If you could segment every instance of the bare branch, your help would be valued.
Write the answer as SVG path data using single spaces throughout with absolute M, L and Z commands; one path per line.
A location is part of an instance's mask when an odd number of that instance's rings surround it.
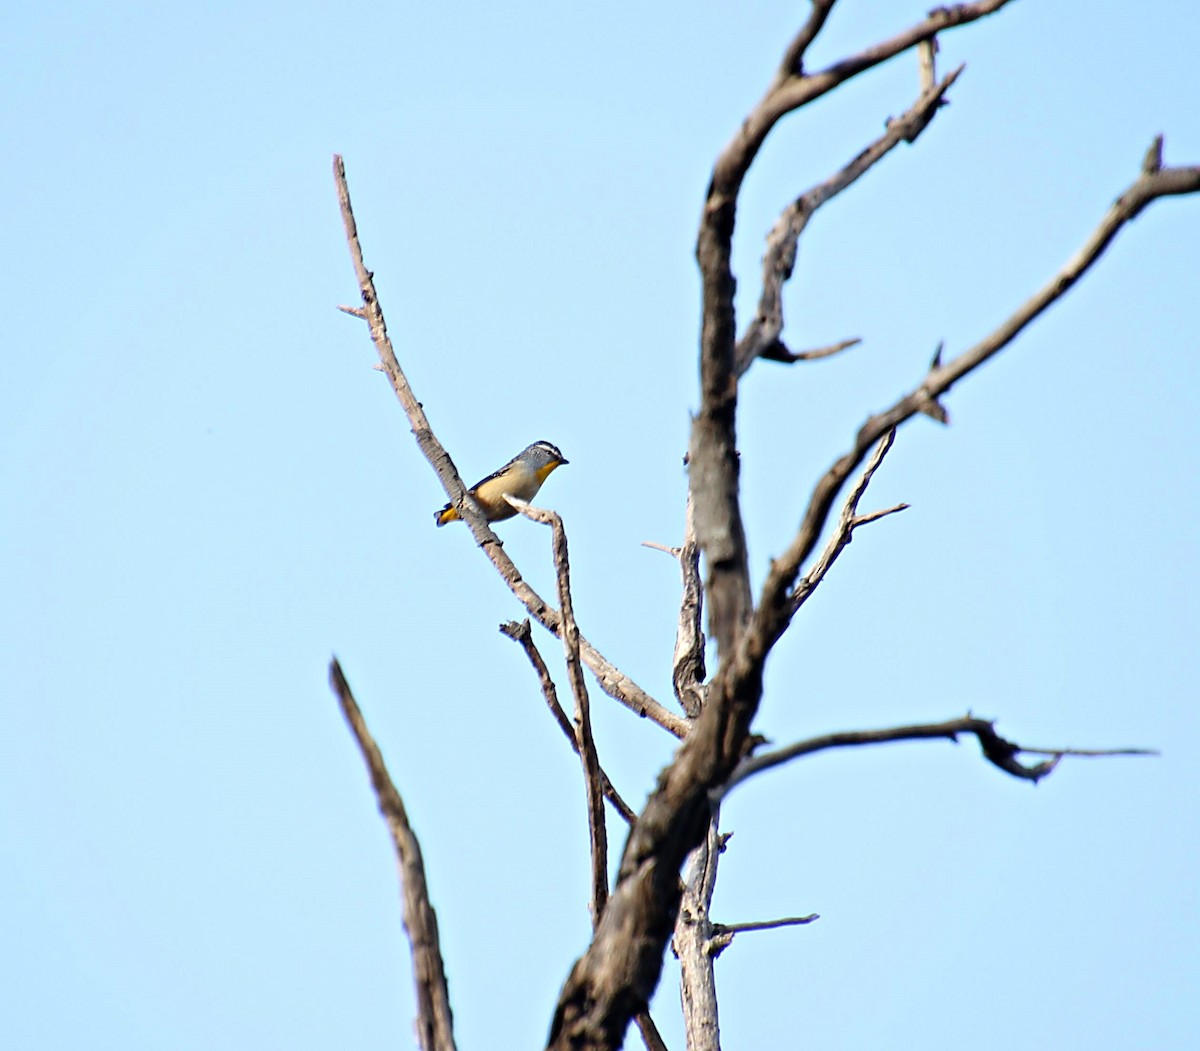
M 511 621 L 500 625 L 501 632 L 521 645 L 537 675 L 544 698 L 552 715 L 575 752 L 579 752 L 578 740 L 574 728 L 558 700 L 556 688 L 547 666 L 533 640 L 530 623 L 527 619 L 521 622 Z M 600 777 L 603 794 L 626 823 L 631 824 L 636 818 L 636 814 L 620 796 L 602 767 Z
M 906 503 L 900 503 L 887 508 L 878 510 L 861 515 L 856 515 L 852 522 L 852 527 L 856 527 L 874 522 L 881 519 L 903 511 L 909 509 L 910 505 Z
M 640 1032 L 647 1051 L 668 1051 L 667 1046 L 648 1011 L 642 1011 L 636 1015 L 635 1020 Z
M 706 641 L 702 623 L 703 609 L 703 591 L 699 568 L 700 551 L 695 532 L 693 499 L 689 491 L 686 504 L 684 539 L 678 556 L 681 573 L 682 590 L 673 660 L 673 684 L 676 696 L 690 719 L 699 715 L 705 696 L 704 680 L 706 676 L 705 647 Z
M 1084 244 L 1046 284 L 986 338 L 953 359 L 940 365 L 938 355 L 922 383 L 880 414 L 870 417 L 858 432 L 852 449 L 832 465 L 815 486 L 797 534 L 782 555 L 773 561 L 750 626 L 743 637 L 739 661 L 761 662 L 784 630 L 795 608 L 788 600 L 801 565 L 811 555 L 823 531 L 837 494 L 871 449 L 886 434 L 919 413 L 926 412 L 960 380 L 1009 345 L 1023 329 L 1061 297 L 1092 266 L 1125 225 L 1158 197 L 1200 192 L 1200 166 L 1156 169 L 1150 166 L 1123 192 Z M 749 672 L 757 677 L 761 670 Z
M 931 37 L 920 42 L 917 47 L 920 90 L 924 92 L 932 88 L 936 81 L 936 57 L 939 47 L 936 37 Z
M 702 621 L 704 606 L 704 593 L 700 580 L 700 547 L 696 542 L 696 525 L 690 492 L 684 513 L 683 546 L 671 550 L 679 562 L 679 574 L 683 579 L 683 589 L 679 599 L 679 620 L 676 629 L 676 647 L 671 662 L 671 677 L 677 697 L 691 720 L 696 718 L 704 701 L 704 632 Z
M 733 652 L 722 648 L 721 666 L 709 685 L 705 705 L 631 831 L 605 914 L 586 954 L 577 961 L 560 994 L 548 1045 L 556 1050 L 618 1047 L 631 1016 L 646 1004 L 660 976 L 663 950 L 679 905 L 678 872 L 688 852 L 703 840 L 709 816 L 709 793 L 727 782 L 749 747 L 751 722 L 760 703 L 764 662 L 792 615 L 789 593 L 803 563 L 813 551 L 838 493 L 877 441 L 1009 343 L 1024 326 L 1058 298 L 1090 267 L 1119 230 L 1157 197 L 1200 191 L 1200 167 L 1145 171 L 1117 202 L 1094 235 L 1049 285 L 984 342 L 928 374 L 921 386 L 860 428 L 853 448 L 818 482 L 796 538 L 772 566 L 757 609 Z M 713 605 L 714 554 L 724 560 L 725 589 L 735 577 L 740 548 L 727 528 L 739 521 L 734 423 L 736 384 L 732 377 L 732 279 L 728 266 L 726 235 L 732 234 L 733 198 L 740 176 L 732 182 L 717 172 L 709 196 L 699 254 L 706 285 L 702 377 L 704 405 L 693 429 L 691 490 L 696 497 L 697 533 L 709 561 L 708 601 Z M 696 456 L 703 445 L 706 466 L 698 471 Z M 965 7 L 994 10 L 1000 3 Z
M 674 547 L 651 541 L 643 541 L 642 546 L 664 552 L 680 562 L 682 581 L 681 601 L 673 660 L 673 683 L 676 696 L 689 718 L 695 718 L 703 704 L 705 689 L 703 681 L 706 675 L 705 654 L 705 638 L 702 626 L 703 592 L 699 572 L 699 551 L 694 532 L 692 495 L 688 494 L 684 546 Z
M 575 735 L 584 775 L 592 864 L 591 913 L 594 927 L 599 923 L 608 897 L 608 863 L 606 822 L 603 801 L 602 774 L 592 732 L 589 699 L 580 659 L 578 629 L 574 619 L 567 539 L 561 518 L 555 511 L 539 508 L 506 493 L 505 497 L 523 516 L 552 528 L 553 555 L 562 620 L 562 638 L 568 675 L 575 703 Z
M 1163 154 L 1164 138 L 1160 133 L 1151 144 L 1143 158 L 1142 171 L 1146 174 L 1154 174 L 1162 170 L 1163 164 Z
M 416 1030 L 422 1051 L 454 1051 L 453 1021 L 439 939 L 436 915 L 431 903 L 419 842 L 409 823 L 402 799 L 391 778 L 379 749 L 368 729 L 338 661 L 335 657 L 330 664 L 330 680 L 367 767 L 381 812 L 391 833 L 400 871 L 403 897 L 403 924 L 410 943 L 417 1004 Z
M 706 592 L 710 610 L 710 624 L 722 661 L 731 655 L 751 616 L 752 602 L 744 526 L 740 510 L 736 420 L 737 398 L 735 288 L 731 256 L 737 201 L 742 182 L 771 129 L 782 116 L 820 97 L 841 83 L 947 29 L 982 18 L 1004 6 L 1009 0 L 983 0 L 934 9 L 923 21 L 896 36 L 815 74 L 802 74 L 804 52 L 820 30 L 833 4 L 816 2 L 809 19 L 789 48 L 770 86 L 716 160 L 706 196 L 695 253 L 702 277 L 701 372 L 701 405 L 693 421 L 689 447 L 689 484 L 696 501 L 696 531 L 707 565 Z
M 699 714 L 704 698 L 705 658 L 705 638 L 702 627 L 703 594 L 699 571 L 699 550 L 695 535 L 692 497 L 689 492 L 686 506 L 684 541 L 681 547 L 671 547 L 648 541 L 643 542 L 643 546 L 670 554 L 679 561 L 682 580 L 681 600 L 673 660 L 673 683 L 676 696 L 690 719 Z
M 892 430 L 880 440 L 865 470 L 849 494 L 840 514 L 837 528 L 819 557 L 807 574 L 798 581 L 792 592 L 791 599 L 793 613 L 807 600 L 826 576 L 842 551 L 852 540 L 854 529 L 891 514 L 907 509 L 908 504 L 900 504 L 890 508 L 861 516 L 857 514 L 858 505 L 876 471 L 894 442 L 896 431 Z
M 678 873 L 688 853 L 703 840 L 711 814 L 709 790 L 725 782 L 749 745 L 749 724 L 761 690 L 761 680 L 740 679 L 724 668 L 709 685 L 707 701 L 672 762 L 659 776 L 657 787 L 629 834 L 618 872 L 616 885 L 587 952 L 575 965 L 562 990 L 551 1029 L 549 1046 L 556 1049 L 609 1049 L 618 1047 L 631 1015 L 644 1007 L 659 978 L 664 948 L 678 912 L 681 891 Z
M 768 237 L 762 268 L 762 288 L 756 315 L 738 344 L 735 353 L 735 372 L 740 378 L 758 357 L 788 363 L 825 357 L 856 344 L 859 340 L 846 341 L 805 355 L 789 353 L 781 338 L 784 325 L 782 297 L 783 285 L 791 278 L 795 267 L 799 237 L 818 208 L 850 186 L 902 142 L 914 142 L 944 103 L 944 97 L 965 67 L 959 66 L 940 83 L 926 88 L 912 106 L 901 117 L 888 121 L 885 132 L 829 178 L 802 194 L 783 211 Z
M 1048 755 L 1058 757 L 1097 758 L 1128 756 L 1141 756 L 1156 757 L 1161 754 L 1158 750 L 1152 749 L 1131 748 L 1117 749 L 1076 749 L 1072 748 L 1054 749 L 1027 747 L 1022 746 L 1019 750 L 1026 754 Z
M 817 72 L 782 82 L 759 103 L 774 120 L 823 96 L 847 81 L 927 41 L 933 40 L 940 32 L 977 21 L 998 11 L 1012 0 L 981 0 L 981 2 L 966 3 L 934 8 L 925 19 L 890 38 Z
M 528 613 L 548 630 L 560 638 L 562 629 L 560 613 L 552 608 L 528 585 L 469 496 L 449 455 L 437 439 L 397 360 L 370 272 L 365 265 L 356 227 L 342 157 L 334 155 L 333 169 L 346 236 L 363 298 L 363 312 L 383 367 L 408 418 L 419 448 L 438 476 L 449 498 L 460 512 L 475 540 Z M 593 645 L 580 634 L 579 645 L 581 658 L 593 672 L 604 692 L 643 717 L 647 717 L 678 737 L 687 733 L 687 722 L 663 707 L 602 655 Z
M 1000 736 L 995 730 L 993 722 L 968 715 L 940 723 L 905 726 L 888 729 L 834 733 L 798 742 L 789 746 L 743 760 L 719 794 L 722 799 L 737 785 L 754 775 L 807 755 L 829 749 L 909 740 L 946 739 L 957 742 L 959 734 L 973 734 L 979 741 L 984 757 L 995 766 L 1015 777 L 1036 782 L 1050 773 L 1062 758 L 1068 756 L 1097 757 L 1158 755 L 1156 751 L 1141 749 L 1081 750 L 1066 748 L 1054 750 L 1021 746 Z M 1022 764 L 1017 758 L 1021 753 L 1049 755 L 1049 761 L 1028 765 Z
M 820 919 L 819 913 L 798 917 L 790 917 L 767 921 L 757 921 L 729 924 L 714 924 L 714 933 L 718 935 L 733 935 L 738 933 L 771 930 L 801 925 L 808 925 Z
M 757 354 L 759 358 L 785 363 L 805 362 L 818 360 L 833 356 L 862 343 L 861 337 L 853 337 L 826 346 L 793 353 L 781 339 L 776 339 Z
M 533 641 L 529 622 L 503 624 L 500 630 L 521 644 L 537 672 L 547 704 L 582 762 L 587 800 L 592 863 L 591 911 L 594 925 L 598 924 L 607 899 L 607 838 L 600 793 L 610 800 L 627 823 L 632 824 L 637 817 L 616 791 L 599 762 L 590 723 L 590 707 L 579 661 L 577 628 L 575 624 L 569 584 L 569 562 L 565 530 L 557 513 L 536 508 L 510 495 L 508 499 L 526 517 L 551 526 L 553 533 L 554 558 L 564 628 L 563 639 L 569 676 L 576 702 L 576 729 L 572 728 L 557 699 L 557 693 L 547 667 Z M 635 1020 L 648 1051 L 668 1051 L 648 1009 L 637 1011 Z
M 680 553 L 682 549 L 679 547 L 675 547 L 652 541 L 642 541 L 641 546 L 667 554 L 674 558 L 678 559 Z
M 793 78 L 804 76 L 803 61 L 805 53 L 823 27 L 837 0 L 812 0 L 812 9 L 806 23 L 788 46 L 775 78 L 775 85 L 782 84 Z

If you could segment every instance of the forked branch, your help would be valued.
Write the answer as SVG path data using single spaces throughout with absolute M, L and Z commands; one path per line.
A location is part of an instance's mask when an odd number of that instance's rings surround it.
M 948 29 L 980 19 L 1002 8 L 1010 0 L 987 0 L 936 8 L 922 21 L 895 36 L 814 74 L 804 72 L 804 55 L 820 31 L 834 3 L 817 0 L 808 19 L 789 46 L 769 88 L 715 161 L 702 215 L 696 250 L 702 281 L 701 352 L 700 356 L 701 406 L 693 421 L 689 446 L 690 488 L 696 499 L 696 533 L 707 563 L 706 588 L 712 629 L 722 662 L 733 655 L 734 645 L 750 620 L 752 605 L 748 557 L 739 499 L 739 468 L 736 431 L 737 385 L 736 323 L 734 301 L 736 286 L 731 261 L 737 202 L 743 180 L 768 134 L 783 116 L 811 102 L 850 79 Z
M 885 132 L 829 178 L 800 195 L 783 211 L 769 235 L 762 265 L 762 287 L 756 315 L 736 347 L 734 369 L 738 377 L 744 374 L 758 357 L 786 363 L 814 360 L 832 355 L 857 344 L 857 339 L 844 340 L 820 350 L 795 353 L 790 351 L 783 340 L 783 285 L 793 276 L 799 238 L 818 208 L 850 186 L 902 142 L 913 143 L 944 103 L 944 97 L 965 67 L 959 66 L 942 81 L 925 89 L 910 109 L 899 117 L 888 121 Z
M 907 509 L 909 505 L 902 503 L 886 509 L 859 515 L 858 506 L 872 478 L 894 442 L 896 431 L 892 430 L 881 438 L 866 468 L 851 490 L 842 508 L 836 528 L 813 566 L 796 584 L 790 597 L 791 606 L 794 613 L 807 600 L 825 578 L 843 550 L 851 541 L 856 528 Z
M 366 320 L 381 363 L 408 418 L 418 446 L 438 476 L 451 502 L 457 507 L 474 538 L 514 594 L 533 618 L 561 639 L 562 626 L 560 613 L 548 605 L 526 582 L 468 494 L 450 457 L 434 434 L 420 402 L 416 398 L 394 352 L 370 271 L 366 268 L 354 218 L 343 159 L 335 155 L 333 169 L 346 236 L 363 299 L 363 307 L 345 311 Z M 661 705 L 609 661 L 582 635 L 578 636 L 580 656 L 595 675 L 603 691 L 643 717 L 647 717 L 680 738 L 687 732 L 687 722 Z
M 1027 326 L 1064 295 L 1090 269 L 1123 228 L 1159 197 L 1200 192 L 1200 166 L 1166 168 L 1161 165 L 1162 137 L 1158 137 L 1147 152 L 1140 175 L 1115 201 L 1094 231 L 1058 272 L 994 331 L 961 354 L 942 364 L 939 353 L 922 383 L 883 412 L 869 418 L 859 430 L 850 451 L 837 460 L 815 486 L 799 528 L 785 552 L 773 562 L 738 657 L 759 665 L 786 627 L 795 608 L 787 599 L 802 566 L 815 549 L 839 492 L 876 443 L 918 413 L 937 413 L 940 397 L 950 391 L 955 384 L 1007 347 Z
M 936 363 L 921 384 L 889 409 L 866 421 L 852 447 L 818 483 L 794 540 L 771 567 L 758 604 L 733 653 L 722 649 L 720 669 L 709 685 L 705 706 L 631 831 L 609 903 L 589 950 L 575 965 L 561 993 L 549 1043 L 555 1049 L 606 1049 L 618 1047 L 631 1015 L 646 1003 L 659 978 L 663 952 L 679 906 L 678 871 L 687 853 L 702 841 L 710 814 L 710 793 L 725 785 L 749 750 L 751 723 L 759 705 L 765 660 L 795 613 L 790 593 L 803 563 L 815 549 L 835 501 L 850 476 L 884 435 L 931 405 L 952 386 L 1012 342 L 1022 329 L 1066 292 L 1085 273 L 1122 228 L 1157 197 L 1200 191 L 1200 168 L 1162 168 L 1158 143 L 1149 151 L 1140 176 L 1115 203 L 1091 237 L 1049 283 L 985 340 L 944 364 Z M 697 442 L 716 441 L 718 450 L 707 462 L 722 464 L 722 441 L 732 441 L 736 395 L 731 387 L 708 418 L 716 432 L 698 420 L 693 430 L 692 463 L 696 463 Z M 697 499 L 697 531 L 702 540 L 699 500 L 723 502 L 730 491 L 736 496 L 736 461 L 732 490 L 723 489 L 718 475 L 692 475 L 691 488 Z M 1017 764 L 1005 742 L 990 759 Z M 732 381 L 732 341 L 723 359 L 726 379 Z M 697 478 L 708 478 L 714 488 L 703 496 Z M 708 517 L 708 529 L 720 528 L 721 514 Z M 729 510 L 741 526 L 736 500 Z

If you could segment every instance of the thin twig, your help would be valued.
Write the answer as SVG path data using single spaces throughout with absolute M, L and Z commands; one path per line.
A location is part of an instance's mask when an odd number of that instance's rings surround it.
M 996 732 L 993 721 L 967 715 L 940 723 L 912 725 L 885 729 L 834 733 L 798 742 L 783 748 L 747 758 L 741 762 L 719 794 L 722 799 L 736 786 L 750 777 L 803 756 L 830 749 L 910 740 L 945 739 L 957 742 L 959 735 L 968 734 L 976 737 L 987 760 L 1005 772 L 1017 778 L 1036 782 L 1050 773 L 1063 757 L 1153 756 L 1159 754 L 1154 750 L 1124 748 L 1104 750 L 1052 749 L 1026 747 L 1005 739 Z M 1049 755 L 1050 760 L 1030 765 L 1022 764 L 1017 757 L 1022 753 Z
M 814 913 L 806 916 L 782 918 L 768 921 L 756 921 L 740 923 L 714 925 L 714 932 L 718 934 L 734 934 L 747 932 L 771 930 L 794 926 L 810 924 L 820 919 L 819 914 Z
M 593 927 L 599 924 L 608 896 L 608 870 L 607 833 L 603 799 L 602 773 L 592 731 L 589 699 L 579 654 L 579 633 L 574 619 L 567 538 L 561 518 L 556 512 L 534 506 L 509 494 L 504 495 L 524 517 L 551 527 L 553 555 L 562 620 L 562 637 L 568 677 L 575 703 L 575 733 L 584 776 L 592 865 L 591 910 Z
M 558 700 L 556 688 L 547 666 L 532 637 L 530 622 L 527 618 L 521 622 L 512 621 L 500 625 L 501 632 L 521 645 L 537 675 L 543 696 L 553 717 L 575 752 L 579 753 L 579 744 L 574 728 Z M 637 815 L 618 793 L 602 767 L 599 772 L 603 794 L 626 823 L 632 824 Z
M 363 312 L 382 365 L 409 420 L 419 448 L 437 474 L 447 494 L 468 525 L 475 540 L 517 598 L 533 618 L 561 638 L 561 616 L 528 585 L 467 493 L 453 462 L 435 435 L 396 358 L 370 271 L 365 266 L 353 213 L 343 160 L 335 154 L 333 168 L 347 240 L 363 298 Z M 687 732 L 687 722 L 659 704 L 580 635 L 579 644 L 581 657 L 595 675 L 603 691 L 638 714 L 647 717 L 680 738 Z
M 812 923 L 820 918 L 817 913 L 802 917 L 792 917 L 769 921 L 763 921 L 734 924 L 714 924 L 708 948 L 710 955 L 714 958 L 720 955 L 733 941 L 736 933 L 769 930 Z
M 899 504 L 892 507 L 860 516 L 857 512 L 858 505 L 876 471 L 894 442 L 896 432 L 892 430 L 881 438 L 866 468 L 850 492 L 843 506 L 836 529 L 813 566 L 797 583 L 793 589 L 790 599 L 793 611 L 797 610 L 811 595 L 825 578 L 840 554 L 851 541 L 856 528 L 908 508 L 907 504 Z
M 777 339 L 757 355 L 761 358 L 785 363 L 806 362 L 824 359 L 836 355 L 861 344 L 860 336 L 842 340 L 826 346 L 795 352 L 788 349 L 781 339 Z
M 410 944 L 417 1005 L 416 1029 L 420 1047 L 425 1051 L 454 1051 L 453 1021 L 439 939 L 436 915 L 431 903 L 419 842 L 411 827 L 403 801 L 387 769 L 380 751 L 368 729 L 338 661 L 335 657 L 330 664 L 330 680 L 367 767 L 380 809 L 392 837 L 401 877 L 403 900 L 403 923 Z
M 640 546 L 665 553 L 677 559 L 682 549 L 679 547 L 667 545 L 652 541 L 642 541 Z
M 1111 749 L 1076 749 L 1072 748 L 1050 749 L 1023 746 L 1018 750 L 1025 754 L 1046 755 L 1060 757 L 1093 758 L 1101 758 L 1125 756 L 1143 756 L 1156 757 L 1161 754 L 1159 750 L 1135 748 Z

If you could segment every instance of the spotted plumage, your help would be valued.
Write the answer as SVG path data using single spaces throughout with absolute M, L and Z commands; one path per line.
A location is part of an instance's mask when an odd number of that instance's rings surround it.
M 489 523 L 512 517 L 516 512 L 502 494 L 507 493 L 526 501 L 532 500 L 548 476 L 558 467 L 569 463 L 555 445 L 545 441 L 538 441 L 529 446 L 501 468 L 472 486 L 469 491 Z M 434 514 L 435 522 L 439 527 L 460 518 L 457 509 L 448 503 Z

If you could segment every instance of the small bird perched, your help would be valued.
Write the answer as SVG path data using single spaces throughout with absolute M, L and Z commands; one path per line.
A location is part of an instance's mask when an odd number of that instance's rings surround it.
M 516 509 L 502 495 L 507 493 L 526 501 L 532 500 L 548 476 L 558 467 L 568 463 L 556 446 L 546 441 L 538 441 L 526 448 L 505 465 L 470 488 L 469 492 L 489 523 L 514 517 Z M 438 527 L 461 518 L 453 504 L 448 503 L 435 514 L 435 522 Z

